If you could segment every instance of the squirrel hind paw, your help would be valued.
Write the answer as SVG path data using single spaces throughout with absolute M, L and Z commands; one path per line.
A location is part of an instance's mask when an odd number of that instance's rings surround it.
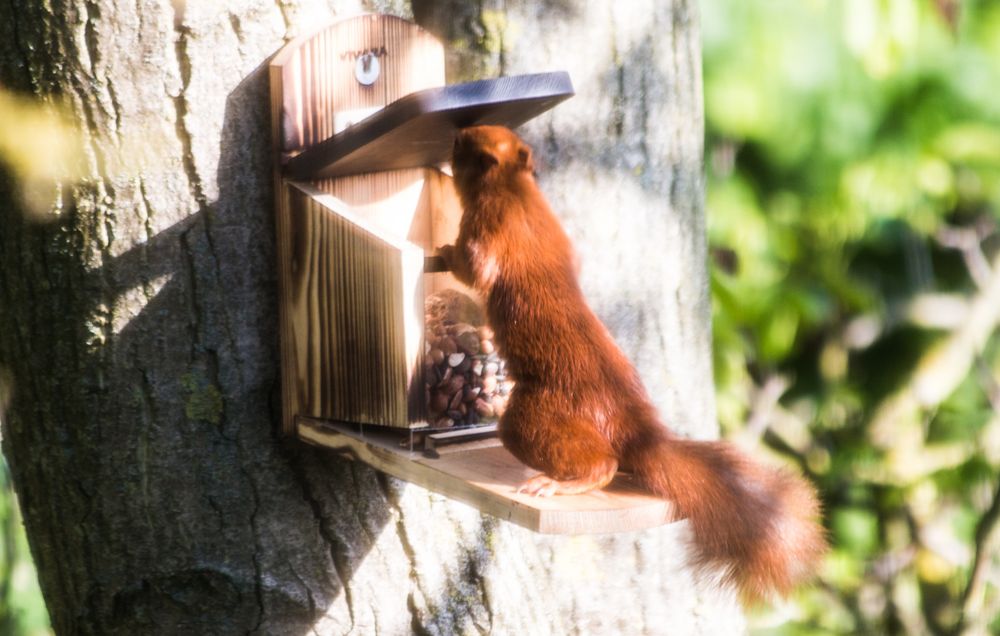
M 575 479 L 560 481 L 543 474 L 539 474 L 527 480 L 518 487 L 516 492 L 538 497 L 546 497 L 554 495 L 567 495 L 580 494 L 601 488 L 608 484 L 614 475 L 614 470 L 608 476 L 604 476 Z
M 544 474 L 539 474 L 529 479 L 518 486 L 516 490 L 517 494 L 526 494 L 537 497 L 546 497 L 551 496 L 560 492 L 559 487 L 560 483 Z

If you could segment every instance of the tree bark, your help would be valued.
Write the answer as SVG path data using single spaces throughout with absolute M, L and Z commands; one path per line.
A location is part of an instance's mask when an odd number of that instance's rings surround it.
M 54 628 L 60 634 L 461 634 L 738 633 L 744 623 L 731 593 L 694 579 L 683 564 L 686 523 L 622 536 L 541 537 L 380 473 L 277 436 L 279 407 L 274 239 L 265 62 L 288 38 L 335 14 L 366 9 L 411 12 L 406 2 L 246 0 L 225 3 L 52 1 L 45 3 L 0 3 L 0 85 L 66 102 L 84 132 L 85 177 L 61 189 L 46 219 L 33 221 L 18 210 L 15 183 L 0 178 L 0 376 L 12 398 L 3 417 L 4 441 Z M 554 69 L 570 70 L 579 95 L 522 130 L 540 158 L 541 182 L 579 249 L 585 292 L 644 376 L 667 421 L 693 436 L 715 436 L 701 174 L 702 129 L 697 19 L 690 0 L 630 2 L 413 0 L 412 15 L 447 43 L 451 81 Z

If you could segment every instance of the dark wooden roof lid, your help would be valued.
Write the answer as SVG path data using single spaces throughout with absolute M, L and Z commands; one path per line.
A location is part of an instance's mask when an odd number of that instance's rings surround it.
M 476 81 L 417 91 L 393 102 L 360 122 L 288 159 L 284 167 L 285 176 L 302 179 L 316 179 L 390 170 L 436 165 L 449 161 L 455 130 L 468 126 L 489 124 L 516 127 L 575 94 L 567 72 L 550 72 Z

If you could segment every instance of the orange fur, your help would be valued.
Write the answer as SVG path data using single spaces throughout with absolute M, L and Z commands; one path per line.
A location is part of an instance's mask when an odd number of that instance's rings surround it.
M 539 495 L 582 492 L 607 485 L 618 469 L 631 471 L 644 487 L 674 503 L 693 528 L 696 566 L 720 568 L 748 599 L 761 599 L 773 592 L 783 593 L 810 576 L 825 549 L 824 535 L 816 520 L 820 512 L 814 490 L 800 477 L 759 465 L 725 442 L 698 442 L 677 437 L 661 424 L 636 372 L 585 301 L 577 282 L 572 245 L 533 179 L 531 149 L 507 128 L 484 126 L 461 130 L 456 139 L 452 166 L 464 211 L 457 242 L 440 250 L 456 277 L 478 290 L 485 299 L 488 319 L 516 384 L 500 424 L 500 439 L 517 459 L 544 473 L 522 485 L 522 490 Z

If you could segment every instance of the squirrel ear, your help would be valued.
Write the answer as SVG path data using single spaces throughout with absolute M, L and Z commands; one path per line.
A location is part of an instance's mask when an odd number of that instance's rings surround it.
M 532 153 L 531 149 L 525 145 L 521 145 L 518 150 L 518 163 L 523 169 L 529 172 L 534 172 L 534 167 Z
M 478 155 L 478 160 L 480 164 L 480 169 L 484 172 L 493 166 L 498 164 L 499 160 L 491 151 L 483 150 Z

